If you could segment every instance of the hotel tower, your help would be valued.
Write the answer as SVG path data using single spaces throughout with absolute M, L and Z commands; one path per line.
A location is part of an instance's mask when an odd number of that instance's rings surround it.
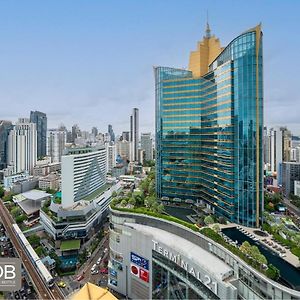
M 169 201 L 206 204 L 217 216 L 223 216 L 229 220 L 246 226 L 259 227 L 263 206 L 263 163 L 262 158 L 263 118 L 263 85 L 262 34 L 260 25 L 245 32 L 235 38 L 225 47 L 221 47 L 219 39 L 212 35 L 208 24 L 202 41 L 198 42 L 196 51 L 191 51 L 188 70 L 165 67 L 155 67 L 156 120 L 157 176 L 156 188 L 158 197 Z

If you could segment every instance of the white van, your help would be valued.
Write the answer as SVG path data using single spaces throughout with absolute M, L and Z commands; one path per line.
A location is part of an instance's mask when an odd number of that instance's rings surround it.
M 95 271 L 95 270 L 97 266 L 98 265 L 94 264 L 91 269 L 92 272 Z

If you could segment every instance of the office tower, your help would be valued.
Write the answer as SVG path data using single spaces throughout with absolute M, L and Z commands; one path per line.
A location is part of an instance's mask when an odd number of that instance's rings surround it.
M 61 157 L 65 148 L 65 146 L 67 139 L 67 132 L 64 130 L 54 129 L 50 129 L 48 130 L 47 141 L 47 155 L 51 157 L 51 161 L 52 163 L 61 161 Z
M 15 174 L 20 172 L 27 171 L 32 174 L 33 168 L 35 166 L 37 158 L 37 135 L 36 124 L 30 122 L 28 118 L 20 118 L 13 129 L 10 131 L 8 141 L 8 164 L 12 166 Z
M 141 149 L 145 150 L 145 160 L 152 160 L 153 158 L 153 149 L 152 144 L 151 133 L 142 133 L 141 136 Z
M 145 161 L 145 150 L 143 149 L 138 149 L 138 163 L 141 165 L 143 165 Z
M 110 137 L 110 141 L 113 142 L 115 141 L 115 135 L 113 130 L 112 125 L 109 124 L 108 127 L 108 133 Z
M 130 137 L 129 131 L 124 131 L 123 130 L 122 135 L 120 139 L 121 140 L 129 141 Z
M 130 117 L 130 140 L 131 144 L 130 151 L 131 151 L 130 156 L 130 160 L 133 161 L 138 161 L 138 156 L 139 136 L 139 112 L 138 108 L 133 108 L 133 112 L 131 116 Z
M 46 156 L 47 148 L 47 117 L 45 113 L 37 111 L 31 111 L 30 114 L 30 122 L 36 124 L 37 136 L 37 156 L 38 158 Z
M 285 127 L 281 127 L 281 131 L 283 131 L 283 161 L 287 162 L 291 160 L 291 153 L 292 135 L 290 130 L 289 130 Z
M 265 125 L 263 132 L 263 160 L 265 165 L 265 169 L 269 171 L 270 169 L 270 136 L 268 130 L 268 129 Z
M 121 140 L 123 141 L 117 141 L 116 144 L 116 149 L 117 155 L 119 155 L 124 160 L 129 160 L 130 158 L 130 142 L 126 140 Z
M 89 200 L 89 196 L 91 195 L 101 188 L 106 182 L 106 151 L 104 147 L 102 148 L 70 148 L 66 150 L 66 154 L 62 156 L 61 163 L 61 176 L 62 184 L 61 182 L 62 194 L 62 204 L 63 208 L 71 207 L 76 202 L 82 200 Z
M 295 162 L 297 161 L 297 148 L 291 148 L 291 154 L 290 161 Z
M 92 130 L 92 134 L 95 138 L 98 134 L 98 130 L 97 127 L 93 127 Z
M 263 205 L 263 154 L 262 150 L 263 130 L 262 33 L 260 25 L 234 38 L 225 48 L 221 48 L 219 39 L 212 35 L 208 26 L 203 41 L 198 43 L 197 50 L 192 52 L 190 56 L 189 70 L 160 67 L 155 67 L 156 117 L 156 148 L 157 152 L 156 165 L 156 188 L 158 197 L 167 197 L 176 201 L 189 201 L 205 203 L 212 209 L 217 216 L 223 216 L 231 221 L 248 226 L 259 226 Z
M 291 132 L 285 127 L 273 127 L 275 128 L 271 128 L 269 133 L 270 139 L 270 166 L 271 172 L 278 172 L 279 164 L 284 161 L 290 161 L 291 155 Z
M 107 172 L 111 172 L 111 171 L 116 165 L 116 145 L 111 142 L 107 142 L 109 143 L 105 143 L 106 151 L 106 152 Z
M 295 181 L 299 181 L 300 179 L 300 163 L 294 162 L 283 162 L 278 165 L 280 165 L 279 169 L 280 183 L 282 184 L 282 188 L 283 194 L 287 197 L 291 196 L 290 195 L 290 194 L 294 194 L 295 186 L 294 188 Z
M 7 167 L 7 162 L 8 156 L 7 151 L 8 153 L 8 138 L 10 130 L 13 129 L 13 126 L 11 122 L 10 121 L 0 120 L 0 170 L 1 170 Z
M 74 143 L 76 138 L 82 135 L 81 134 L 81 133 L 78 125 L 76 124 L 75 123 L 72 127 L 71 132 L 71 142 Z
M 291 143 L 291 147 L 295 148 L 300 146 L 300 137 L 298 136 L 292 136 Z

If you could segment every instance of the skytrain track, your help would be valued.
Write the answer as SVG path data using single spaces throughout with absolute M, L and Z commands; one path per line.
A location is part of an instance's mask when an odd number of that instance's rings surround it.
M 14 222 L 7 209 L 0 199 L 0 214 L 1 220 L 9 236 L 11 241 L 21 260 L 24 267 L 28 273 L 37 292 L 39 296 L 39 299 L 51 300 L 55 300 L 64 299 L 63 295 L 61 293 L 56 286 L 49 288 L 40 275 L 36 269 L 35 265 L 33 264 L 31 260 L 28 256 L 23 246 L 20 242 L 16 234 L 13 229 L 12 225 Z

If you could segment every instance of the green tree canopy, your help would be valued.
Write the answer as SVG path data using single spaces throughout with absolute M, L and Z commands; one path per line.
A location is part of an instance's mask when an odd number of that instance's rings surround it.
M 25 214 L 21 214 L 23 215 L 18 216 L 15 218 L 16 222 L 17 224 L 18 222 L 18 224 L 23 222 L 24 221 L 28 219 L 26 215 Z
M 31 247 L 35 247 L 34 248 L 40 245 L 40 239 L 42 239 L 38 236 L 39 235 L 33 234 L 31 235 L 27 238 L 29 243 L 33 246 Z
M 214 222 L 214 218 L 213 220 L 212 216 L 208 215 L 210 216 L 206 216 L 204 219 L 205 224 L 208 225 L 215 223 Z
M 1 199 L 4 195 L 5 191 L 3 187 L 4 186 L 0 186 L 0 197 Z

